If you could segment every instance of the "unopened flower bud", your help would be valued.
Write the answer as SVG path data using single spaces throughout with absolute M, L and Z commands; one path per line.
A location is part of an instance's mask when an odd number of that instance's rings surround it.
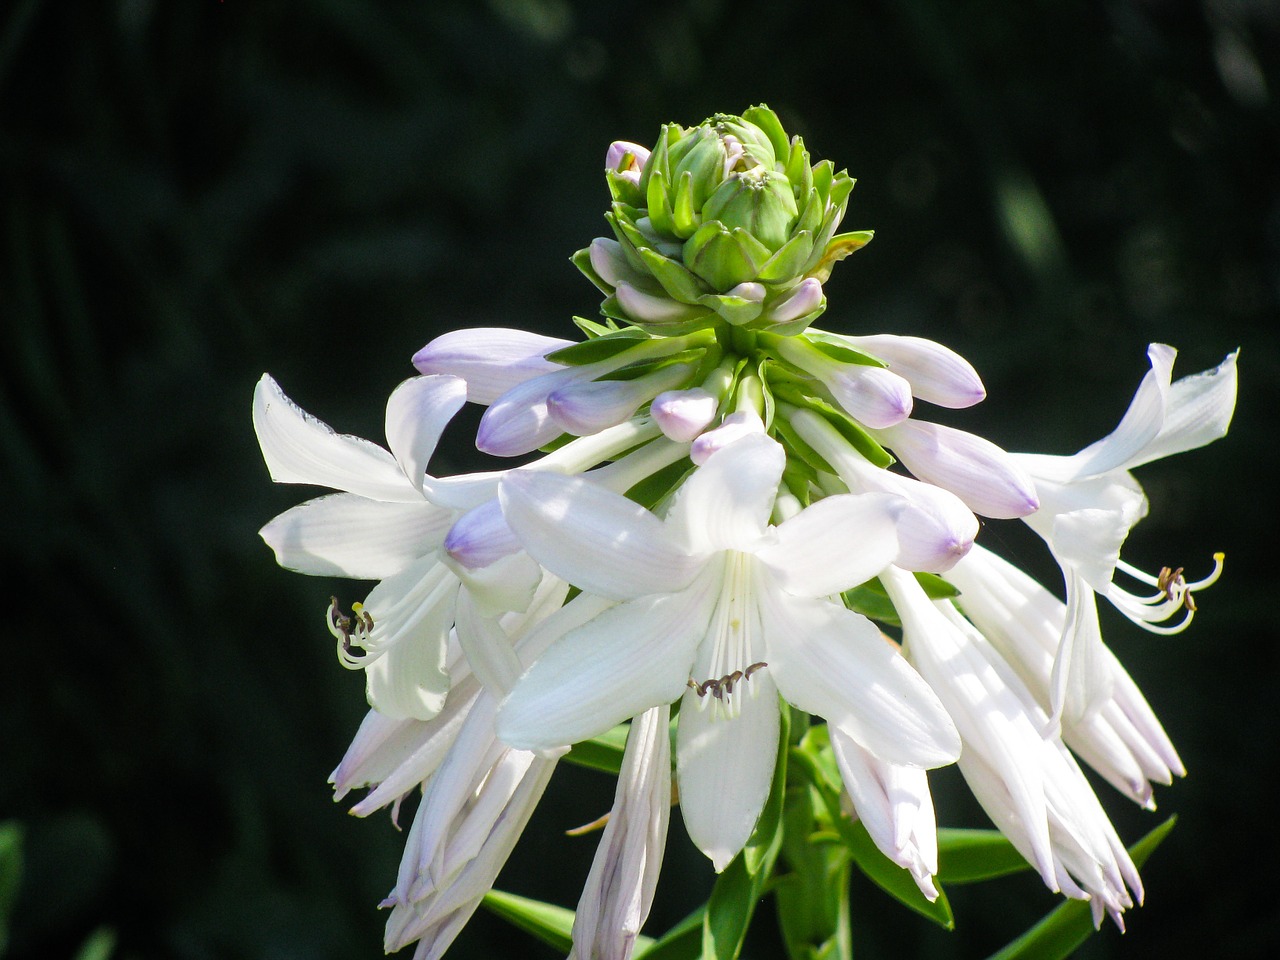
M 651 405 L 651 414 L 663 432 L 669 439 L 679 442 L 693 441 L 714 420 L 719 404 L 719 399 L 698 386 L 697 388 L 667 391 L 657 395 Z

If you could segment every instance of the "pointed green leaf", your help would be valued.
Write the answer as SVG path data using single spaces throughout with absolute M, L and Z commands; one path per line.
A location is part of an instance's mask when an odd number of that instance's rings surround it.
M 740 246 L 744 256 L 751 265 L 751 276 L 744 279 L 754 279 L 762 268 L 772 257 L 774 252 L 749 231 L 741 227 L 734 227 L 731 231 L 731 235 Z
M 701 222 L 701 218 L 695 207 L 695 199 L 694 179 L 691 171 L 687 170 L 680 174 L 676 187 L 672 215 L 675 235 L 683 239 L 693 236 Z
M 575 913 L 569 909 L 494 889 L 484 895 L 483 904 L 487 909 L 556 949 L 566 953 L 572 948 L 572 929 Z
M 812 235 L 816 233 L 823 223 L 827 212 L 827 205 L 823 198 L 816 192 L 810 192 L 797 220 L 795 229 L 807 231 Z
M 726 291 L 740 283 L 750 280 L 755 276 L 756 266 L 747 256 L 742 247 L 719 221 L 707 221 L 685 243 L 682 256 L 686 267 L 709 284 L 715 291 Z
M 686 304 L 695 304 L 709 289 L 692 273 L 680 263 L 661 255 L 657 250 L 650 248 L 642 248 L 638 251 L 647 268 L 671 297 Z
M 747 108 L 742 114 L 742 118 L 760 128 L 768 138 L 777 157 L 781 158 L 787 155 L 790 145 L 787 135 L 776 113 L 765 104 L 761 104 Z
M 871 355 L 855 349 L 832 335 L 817 335 L 808 338 L 813 347 L 823 354 L 842 363 L 880 367 L 886 367 L 885 362 Z
M 983 881 L 1030 869 L 1030 865 L 1003 834 L 994 830 L 939 828 L 937 832 L 939 849 L 939 878 L 950 884 L 957 884 Z
M 801 268 L 812 253 L 812 232 L 803 228 L 797 232 L 765 262 L 756 278 L 764 283 L 779 283 L 798 276 Z
M 1089 906 L 1085 901 L 1067 900 L 1051 912 L 1024 934 L 993 955 L 987 960 L 1066 960 L 1095 931 Z M 1153 851 L 1165 838 L 1176 823 L 1176 815 L 1168 819 L 1128 849 L 1135 866 L 1141 867 Z
M 608 335 L 617 332 L 618 328 L 611 321 L 605 324 L 586 318 L 574 316 L 571 321 L 582 331 L 584 335 L 591 339 Z
M 828 239 L 820 235 L 814 246 L 823 245 L 822 254 L 812 269 L 807 274 L 816 278 L 825 283 L 836 263 L 867 244 L 874 237 L 874 231 L 865 230 L 832 236 Z M 826 229 L 834 229 L 835 223 L 830 223 Z
M 933 600 L 950 599 L 960 596 L 960 591 L 952 584 L 935 574 L 924 572 L 916 572 L 914 575 L 917 581 L 924 589 L 928 597 Z
M 713 310 L 733 326 L 743 326 L 758 317 L 763 309 L 763 301 L 725 294 L 708 294 L 699 298 L 698 303 Z
M 900 627 L 901 621 L 895 607 L 878 579 L 874 578 L 865 583 L 846 591 L 841 596 L 847 608 L 885 625 Z
M 584 365 L 615 357 L 641 342 L 651 339 L 645 332 L 637 328 L 632 327 L 605 333 L 591 339 L 570 345 L 547 354 L 545 358 L 552 362 L 568 366 Z
M 629 499 L 651 510 L 664 498 L 680 486 L 684 480 L 695 468 L 687 456 L 649 476 L 626 491 L 625 496 Z
M 647 204 L 650 220 L 655 230 L 662 234 L 672 234 L 674 230 L 674 223 L 671 213 L 672 201 L 668 191 L 666 175 L 660 169 L 654 171 L 647 184 Z

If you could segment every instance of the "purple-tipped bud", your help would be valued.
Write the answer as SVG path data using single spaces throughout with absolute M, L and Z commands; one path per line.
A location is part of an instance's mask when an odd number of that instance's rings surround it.
M 644 404 L 661 392 L 685 382 L 695 369 L 691 364 L 671 364 L 641 378 L 623 381 L 593 381 L 573 383 L 551 393 L 547 399 L 547 408 L 551 418 L 567 432 L 579 436 L 587 436 L 628 420 Z
M 650 150 L 640 145 L 626 141 L 616 141 L 610 144 L 606 154 L 606 170 L 615 172 L 638 185 L 642 169 L 650 155 Z
M 804 280 L 773 305 L 768 314 L 770 320 L 780 324 L 797 320 L 817 310 L 823 303 L 825 299 L 821 282 L 812 277 Z
M 877 439 L 894 452 L 909 470 L 919 478 L 953 492 L 974 512 L 983 516 L 1003 519 L 1027 516 L 1040 508 L 1033 481 L 1015 462 L 1011 455 L 991 442 L 972 434 L 942 425 L 914 420 L 908 420 L 879 432 Z
M 701 388 L 692 388 L 687 390 L 672 390 L 659 394 L 651 405 L 651 414 L 666 437 L 677 442 L 688 442 L 694 440 L 715 418 L 719 404 L 718 398 Z
M 717 451 L 746 436 L 764 433 L 764 422 L 753 410 L 740 410 L 724 418 L 721 425 L 715 429 L 702 434 L 693 442 L 690 453 L 690 458 L 696 465 L 701 466 Z
M 544 359 L 546 354 L 571 345 L 572 341 L 549 337 L 514 329 L 498 328 L 473 328 L 446 333 L 434 339 L 416 353 L 411 361 L 421 374 L 447 374 L 460 377 L 467 382 L 467 399 L 474 403 L 491 404 L 501 395 L 519 384 L 543 374 L 563 368 Z
M 619 303 L 629 316 L 637 322 L 653 324 L 677 324 L 710 315 L 710 311 L 703 307 L 687 305 L 664 296 L 655 296 L 644 292 L 624 281 L 620 281 L 615 288 L 615 294 Z
M 520 384 L 498 397 L 481 418 L 476 437 L 476 446 L 480 451 L 496 456 L 518 456 L 535 450 L 562 434 L 564 430 L 550 417 L 547 406 L 548 395 L 558 389 L 589 375 L 582 367 L 562 368 Z
M 444 548 L 451 558 L 468 569 L 474 570 L 483 568 L 506 556 L 516 553 L 521 549 L 521 545 L 504 519 L 499 502 L 495 498 L 465 513 L 458 519 L 445 537 Z
M 874 429 L 889 427 L 904 421 L 911 413 L 913 404 L 910 385 L 905 379 L 883 368 L 853 364 L 846 364 L 822 379 L 839 404 L 855 419 Z
M 923 338 L 889 335 L 844 338 L 855 348 L 886 362 L 893 371 L 907 380 L 915 397 L 943 407 L 958 409 L 972 406 L 985 398 L 985 388 L 977 372 L 967 360 L 945 346 Z

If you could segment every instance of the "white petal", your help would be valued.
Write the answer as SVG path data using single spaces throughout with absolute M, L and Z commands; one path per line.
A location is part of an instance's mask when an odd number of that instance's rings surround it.
M 462 379 L 448 376 L 425 376 L 408 379 L 397 386 L 388 399 L 385 417 L 385 429 L 389 447 L 406 477 L 420 489 L 429 461 L 446 426 L 466 400 L 466 385 Z
M 499 624 L 496 617 L 486 616 L 479 610 L 467 591 L 461 591 L 457 602 L 456 619 L 456 635 L 473 673 L 485 687 L 499 699 L 510 691 L 524 670 L 509 637 Z
M 723 418 L 720 425 L 699 435 L 692 443 L 690 457 L 694 464 L 702 466 L 718 451 L 748 436 L 765 434 L 764 422 L 754 410 L 745 409 L 734 412 Z
M 886 362 L 891 370 L 909 382 L 914 396 L 940 406 L 957 409 L 972 406 L 985 398 L 985 388 L 979 376 L 970 363 L 961 356 L 943 345 L 923 338 L 889 335 L 841 338 L 857 349 Z
M 1172 370 L 1176 350 L 1164 344 L 1151 344 L 1147 350 L 1152 369 L 1145 376 L 1121 422 L 1111 434 L 1092 444 L 1066 460 L 1072 478 L 1092 476 L 1129 466 L 1159 434 L 1165 419 L 1169 399 Z
M 448 374 L 460 377 L 466 381 L 468 401 L 488 405 L 510 389 L 532 378 L 562 368 L 544 359 L 547 353 L 572 345 L 572 341 L 543 336 L 518 329 L 496 328 L 475 328 L 448 332 L 434 339 L 414 355 L 413 364 L 422 374 Z
M 777 528 L 777 540 L 755 552 L 756 556 L 771 568 L 777 580 L 788 593 L 809 597 L 829 596 L 851 588 L 873 577 L 893 561 L 899 550 L 895 522 L 908 504 L 902 498 L 888 494 L 862 494 L 827 497 L 813 504 Z
M 646 711 L 631 724 L 609 821 L 601 839 L 575 915 L 571 960 L 628 960 L 652 903 L 667 835 L 671 802 L 669 706 L 665 704 Z
M 749 839 L 767 798 L 776 761 L 779 719 L 776 689 L 766 670 L 756 673 L 735 698 L 740 710 L 735 718 L 726 718 L 694 690 L 687 690 L 682 701 L 677 738 L 677 771 L 682 815 L 690 838 L 712 861 L 716 873 L 724 870 Z
M 445 668 L 445 655 L 451 616 L 437 615 L 423 617 L 414 627 L 365 668 L 368 700 L 371 706 L 389 717 L 429 720 L 441 711 L 449 688 L 449 678 Z
M 288 569 L 311 575 L 380 580 L 402 571 L 412 562 L 438 548 L 452 520 L 452 514 L 425 501 L 396 503 L 371 500 L 350 494 L 341 493 L 310 500 L 276 517 L 258 532 L 275 553 L 278 564 Z
M 1177 380 L 1171 387 L 1167 412 L 1160 434 L 1126 465 L 1130 468 L 1167 456 L 1201 447 L 1225 435 L 1234 412 L 1237 390 L 1236 353 L 1232 353 L 1217 367 Z
M 1051 725 L 1062 719 L 1075 723 L 1081 722 L 1111 698 L 1113 682 L 1099 626 L 1095 595 L 1079 574 L 1065 568 L 1067 595 L 1067 618 L 1062 641 L 1056 656 L 1050 680 Z
M 698 582 L 687 592 L 632 601 L 612 608 L 557 641 L 531 666 L 501 707 L 498 720 L 498 737 L 514 747 L 533 750 L 574 743 L 595 735 L 658 704 L 675 701 L 687 684 L 696 646 L 705 633 L 714 599 L 710 584 Z
M 828 601 L 794 598 L 780 591 L 761 589 L 761 611 L 765 630 L 769 670 L 784 698 L 803 710 L 822 716 L 883 761 L 932 768 L 953 762 L 961 750 L 957 732 L 937 696 L 870 620 Z
M 878 436 L 918 478 L 951 491 L 977 514 L 993 518 L 1011 518 L 1024 516 L 1035 511 L 1039 504 L 1032 481 L 1007 452 L 981 437 L 942 425 L 914 420 L 908 420 L 882 431 Z
M 785 453 L 778 443 L 763 434 L 753 434 L 717 451 L 680 487 L 668 515 L 668 525 L 681 535 L 693 553 L 755 546 L 765 531 L 785 463 Z
M 499 488 L 505 517 L 531 556 L 552 572 L 583 590 L 614 599 L 626 599 L 678 590 L 687 585 L 699 569 L 699 563 L 678 546 L 661 521 L 634 502 L 581 478 L 538 471 L 521 471 L 508 474 Z
M 542 579 L 543 571 L 534 560 L 524 553 L 520 552 L 503 557 L 482 568 L 476 569 L 459 568 L 456 572 L 478 610 L 485 616 L 496 617 L 506 613 L 523 611 L 528 608 Z
M 270 474 L 275 482 L 312 484 L 346 491 L 377 500 L 400 502 L 421 500 L 421 494 L 408 480 L 391 454 L 374 443 L 355 436 L 338 434 L 326 424 L 308 414 L 286 397 L 272 378 L 264 373 L 255 390 L 253 412 L 254 427 Z

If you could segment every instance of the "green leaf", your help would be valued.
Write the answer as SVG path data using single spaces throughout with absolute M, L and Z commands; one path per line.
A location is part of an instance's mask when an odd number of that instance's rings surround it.
M 821 336 L 810 336 L 810 342 L 819 352 L 839 362 L 857 365 L 873 366 L 883 368 L 887 366 L 884 362 L 835 339 Z
M 841 596 L 848 608 L 873 620 L 892 626 L 901 626 L 901 622 L 895 607 L 878 579 L 873 579 L 844 592 Z
M 814 801 L 818 792 L 801 779 L 789 787 L 785 808 L 782 859 L 788 871 L 773 886 L 778 916 L 789 958 L 797 960 L 851 960 L 852 942 L 849 911 L 850 856 L 842 845 L 830 842 L 829 831 L 820 831 L 815 816 Z
M 782 842 L 782 811 L 785 789 L 790 725 L 788 708 L 779 700 L 781 715 L 778 755 L 770 793 L 752 835 L 744 848 L 717 878 L 707 905 L 702 931 L 702 956 L 708 960 L 736 960 L 741 950 L 751 918 L 772 873 Z
M 638 251 L 649 270 L 668 295 L 682 303 L 695 304 L 707 292 L 707 288 L 697 277 L 681 264 L 660 254 L 657 250 L 650 248 L 642 248 Z
M 630 724 L 624 723 L 616 726 L 596 737 L 576 743 L 562 759 L 576 765 L 609 773 L 616 775 L 620 771 L 623 753 Z
M 960 591 L 952 584 L 935 574 L 924 572 L 917 572 L 913 575 L 931 600 L 946 599 L 952 599 L 960 595 Z
M 7 945 L 10 920 L 17 898 L 23 871 L 23 827 L 18 821 L 7 821 L 0 824 L 0 956 L 4 953 Z
M 617 325 L 610 321 L 605 324 L 586 318 L 574 316 L 571 321 L 590 339 L 605 336 L 618 331 Z
M 683 483 L 686 476 L 692 473 L 695 467 L 687 456 L 652 474 L 626 491 L 625 496 L 629 499 L 648 509 L 653 509 L 660 501 Z
M 702 929 L 707 909 L 705 903 L 656 940 L 642 945 L 638 943 L 633 956 L 636 960 L 699 960 L 702 956 Z
M 590 260 L 590 248 L 584 248 L 575 252 L 570 260 L 588 280 L 607 296 L 613 292 L 613 286 L 604 281 L 596 271 Z
M 790 148 L 789 140 L 781 123 L 775 112 L 764 103 L 747 108 L 742 114 L 742 118 L 760 128 L 769 140 L 778 158 L 782 158 L 787 155 Z
M 572 929 L 575 913 L 569 909 L 493 889 L 483 896 L 483 905 L 492 912 L 558 950 L 566 953 L 572 948 Z
M 1094 931 L 1090 908 L 1086 901 L 1068 900 L 1052 911 L 1024 934 L 993 955 L 987 960 L 1066 960 Z M 1176 816 L 1172 816 L 1128 849 L 1135 866 L 1141 867 L 1156 848 L 1167 836 L 1176 822 Z
M 1003 834 L 994 830 L 939 828 L 937 832 L 939 848 L 939 878 L 950 884 L 957 884 L 984 881 L 1030 869 L 1030 865 Z
M 886 468 L 895 462 L 894 458 L 858 424 L 841 411 L 823 399 L 808 395 L 799 383 L 787 381 L 771 371 L 770 384 L 777 398 L 798 407 L 811 410 L 819 414 L 833 426 L 848 443 L 866 459 L 877 467 Z M 833 469 L 827 468 L 827 472 L 835 473 Z
M 794 233 L 788 241 L 779 248 L 762 267 L 757 279 L 765 283 L 780 283 L 797 276 L 801 268 L 812 253 L 813 235 L 811 231 L 801 229 Z
M 632 327 L 604 333 L 590 339 L 548 353 L 545 358 L 552 362 L 568 366 L 584 365 L 612 358 L 650 338 L 648 334 L 637 328 Z

